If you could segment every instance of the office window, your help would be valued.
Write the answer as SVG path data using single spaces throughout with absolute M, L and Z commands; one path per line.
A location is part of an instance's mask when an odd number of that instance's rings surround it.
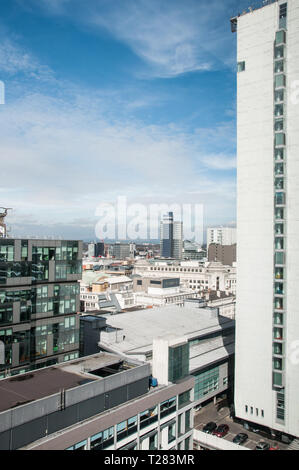
M 174 397 L 170 399 L 165 401 L 160 404 L 160 417 L 162 418 L 176 411 L 176 397 Z
M 158 434 L 156 431 L 155 433 L 150 435 L 149 438 L 149 450 L 158 450 Z
M 187 410 L 189 411 L 186 411 L 185 416 L 185 432 L 188 432 L 191 428 L 191 410 Z
M 73 450 L 85 450 L 85 449 L 87 445 L 87 440 L 83 440 L 85 441 L 82 441 L 78 443 L 77 443 L 73 446 Z
M 282 386 L 282 374 L 278 372 L 274 372 L 273 375 L 273 384 L 276 386 Z
M 276 164 L 275 165 L 275 175 L 283 175 L 284 173 L 284 164 L 282 163 L 278 163 Z
M 274 111 L 275 117 L 282 117 L 284 113 L 284 105 L 282 104 L 279 104 L 275 105 Z
M 137 432 L 137 415 L 135 416 L 130 418 L 118 424 L 117 425 L 117 441 L 121 440 L 136 432 Z
M 245 61 L 240 61 L 242 62 L 238 62 L 237 67 L 237 72 L 240 72 L 245 71 Z
M 279 59 L 284 57 L 285 55 L 285 46 L 281 45 L 282 46 L 276 46 L 275 49 L 274 53 L 275 59 Z
M 189 450 L 190 448 L 190 438 L 187 438 L 185 441 L 185 450 Z
M 277 193 L 276 193 L 275 197 L 275 201 L 277 205 L 284 205 L 285 203 L 285 193 L 279 192 Z
M 278 60 L 280 61 L 275 61 L 274 70 L 275 73 L 280 73 L 284 72 L 284 61 L 282 60 Z
M 283 329 L 278 327 L 275 327 L 273 333 L 275 341 L 276 340 L 281 340 L 279 341 L 283 340 Z
M 113 445 L 114 441 L 114 427 L 111 427 L 94 435 L 90 437 L 90 449 L 93 450 L 101 450 Z
M 276 40 L 275 38 L 276 45 L 284 44 L 286 41 L 286 35 L 285 31 L 281 30 L 277 32 L 276 33 Z
M 280 5 L 279 20 L 279 28 L 282 29 L 286 29 L 287 23 L 287 3 L 285 3 Z
M 274 95 L 274 99 L 275 103 L 283 102 L 284 100 L 284 89 L 279 89 L 281 90 L 276 90 Z
M 280 372 L 283 368 L 283 364 L 282 359 L 278 358 L 274 358 L 273 361 L 273 369 L 275 370 L 279 370 Z
M 284 74 L 280 74 L 275 76 L 275 88 L 285 87 L 286 83 L 286 78 Z
M 156 406 L 154 407 L 153 407 L 140 413 L 140 429 L 142 429 L 147 426 L 158 420 L 158 407 Z
M 14 241 L 12 240 L 6 240 L 6 239 L 0 241 L 0 261 L 8 262 L 9 261 L 13 261 L 14 259 Z
M 174 382 L 182 378 L 183 378 L 189 374 L 189 346 L 188 341 L 186 344 L 179 346 L 173 347 L 169 347 L 169 366 L 168 377 L 170 382 Z
M 274 124 L 275 131 L 283 131 L 284 129 L 284 120 L 282 119 L 276 119 L 275 122 L 275 126 Z
M 273 354 L 278 355 L 283 355 L 283 345 L 282 343 L 278 343 L 274 342 L 273 345 Z
M 283 190 L 284 188 L 284 179 L 282 178 L 276 178 L 275 181 L 274 186 L 275 184 L 275 189 L 278 190 Z
M 179 395 L 178 402 L 179 407 L 180 407 L 184 406 L 190 402 L 190 390 L 187 391 Z
M 176 427 L 175 423 L 173 423 L 168 426 L 168 443 L 169 443 L 173 442 L 176 438 Z
M 283 265 L 285 264 L 285 260 L 284 253 L 282 252 L 278 252 L 276 253 L 275 254 L 275 264 L 278 265 Z
M 285 145 L 285 134 L 283 133 L 279 133 L 275 134 L 275 145 Z

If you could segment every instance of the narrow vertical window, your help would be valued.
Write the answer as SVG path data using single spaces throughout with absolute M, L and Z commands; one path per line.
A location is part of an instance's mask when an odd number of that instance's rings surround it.
M 245 71 L 245 61 L 240 61 L 242 62 L 238 62 L 237 67 L 237 69 L 238 73 L 244 71 Z

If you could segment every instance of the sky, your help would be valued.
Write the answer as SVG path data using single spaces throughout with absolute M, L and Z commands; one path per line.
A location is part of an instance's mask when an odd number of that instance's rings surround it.
M 231 33 L 229 19 L 250 5 L 247 0 L 85 0 L 1 0 L 0 31 L 0 79 L 5 88 L 5 102 L 0 105 L 0 153 L 1 165 L 0 206 L 13 208 L 6 220 L 12 235 L 18 237 L 49 237 L 90 239 L 105 238 L 95 230 L 103 204 L 114 207 L 119 198 L 126 198 L 128 207 L 138 204 L 148 209 L 152 204 L 203 205 L 204 225 L 235 225 L 236 214 L 236 35 Z

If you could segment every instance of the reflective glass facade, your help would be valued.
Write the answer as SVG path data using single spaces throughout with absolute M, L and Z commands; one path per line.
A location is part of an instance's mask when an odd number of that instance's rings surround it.
M 82 245 L 79 241 L 60 241 L 0 239 L 0 339 L 5 345 L 5 359 L 0 365 L 0 378 L 7 375 L 30 370 L 61 361 L 67 356 L 78 357 L 79 329 L 79 319 L 76 314 L 79 309 L 79 285 L 78 281 L 81 277 L 81 267 Z

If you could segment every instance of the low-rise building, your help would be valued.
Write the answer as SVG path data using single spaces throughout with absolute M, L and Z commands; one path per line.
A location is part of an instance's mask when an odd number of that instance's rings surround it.
M 80 282 L 80 291 L 81 311 L 85 312 L 104 309 L 111 308 L 111 311 L 119 311 L 136 305 L 133 290 L 133 283 L 132 279 L 126 276 L 112 276 L 101 271 L 94 271 L 90 272 L 83 272 L 82 280 Z
M 218 262 L 183 261 L 180 262 L 167 260 L 168 261 L 139 260 L 135 262 L 133 274 L 137 274 L 146 277 L 159 277 L 163 276 L 179 278 L 182 286 L 193 289 L 196 292 L 207 291 L 208 289 L 216 291 L 226 291 L 235 294 L 236 290 L 236 265 L 230 266 L 225 266 Z
M 153 384 L 150 365 L 131 360 L 126 360 L 118 355 L 106 353 L 100 353 L 82 359 L 21 375 L 19 377 L 1 380 L 0 395 L 0 450 L 7 450 L 171 450 L 191 450 L 193 446 L 193 410 L 194 378 L 181 373 L 177 381 Z
M 150 278 L 134 275 L 133 278 L 133 287 L 135 298 L 135 303 L 139 305 L 150 306 L 161 306 L 170 304 L 183 305 L 185 300 L 189 298 L 194 298 L 196 295 L 193 290 L 189 288 L 181 287 L 179 278 L 171 278 L 163 277 L 159 278 L 155 277 Z
M 205 300 L 187 300 L 184 307 L 174 306 L 169 306 L 125 313 L 110 316 L 104 315 L 106 319 L 106 327 L 101 331 L 99 345 L 101 349 L 120 354 L 130 358 L 152 362 L 153 356 L 153 342 L 155 338 L 167 335 L 186 337 L 190 349 L 189 358 L 189 373 L 195 377 L 194 405 L 196 406 L 223 393 L 230 393 L 233 382 L 234 347 L 235 323 L 233 319 L 219 315 L 217 308 L 206 307 Z M 177 359 L 179 367 L 180 358 Z

